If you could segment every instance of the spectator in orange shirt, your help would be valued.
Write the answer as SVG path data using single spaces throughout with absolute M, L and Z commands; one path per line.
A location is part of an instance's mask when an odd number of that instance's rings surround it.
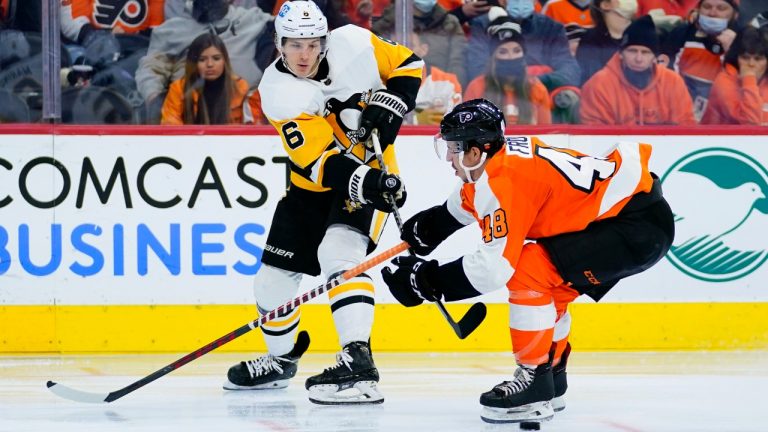
M 768 64 L 768 32 L 759 30 L 753 27 L 746 27 L 735 39 L 725 58 L 725 69 L 716 77 L 711 91 L 708 105 L 701 122 L 703 124 L 727 124 L 768 125 L 768 78 L 766 78 L 766 68 Z
M 581 121 L 586 124 L 623 125 L 649 125 L 672 124 L 677 125 L 694 124 L 692 102 L 682 78 L 673 71 L 654 63 L 660 47 L 654 24 L 650 16 L 644 16 L 631 24 L 625 31 L 620 51 L 612 57 L 607 65 L 582 86 Z
M 187 52 L 184 77 L 172 83 L 162 108 L 162 124 L 176 125 L 187 124 L 209 125 L 214 124 L 234 124 L 253 123 L 261 118 L 260 102 L 257 95 L 249 95 L 248 83 L 234 74 L 224 42 L 217 36 L 210 33 L 205 33 L 194 39 Z
M 524 42 L 520 25 L 512 20 L 501 8 L 495 7 L 491 9 L 491 16 L 497 15 L 488 26 L 492 56 L 485 74 L 477 77 L 469 83 L 464 96 L 465 100 L 484 98 L 489 100 L 501 108 L 505 116 L 505 120 L 508 125 L 523 124 L 552 124 L 550 96 L 546 88 L 539 79 L 527 73 Z
M 549 0 L 542 9 L 541 13 L 566 26 L 575 24 L 583 28 L 590 28 L 594 26 L 592 18 L 589 11 L 592 1 L 590 0 Z

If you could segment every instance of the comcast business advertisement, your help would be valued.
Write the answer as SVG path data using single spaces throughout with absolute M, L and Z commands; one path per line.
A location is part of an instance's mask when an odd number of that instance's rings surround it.
M 277 136 L 90 136 L 2 135 L 0 142 L 0 304 L 253 304 L 252 278 L 258 272 L 274 207 L 284 192 L 287 182 L 287 161 Z M 550 144 L 598 153 L 619 140 L 650 142 L 655 146 L 650 168 L 662 178 L 663 189 L 676 215 L 677 238 L 668 256 L 648 272 L 623 281 L 603 300 L 607 302 L 633 302 L 768 301 L 768 248 L 768 150 L 753 136 L 580 136 L 552 135 L 541 137 Z M 398 138 L 397 155 L 409 197 L 402 211 L 404 218 L 443 201 L 458 183 L 447 163 L 436 159 L 429 136 L 403 136 Z M 437 249 L 433 257 L 445 262 L 471 250 L 480 242 L 479 230 L 471 225 L 456 234 Z M 400 241 L 393 219 L 386 227 L 378 252 Z M 394 303 L 375 269 L 368 273 L 378 282 L 377 302 Z M 506 290 L 502 287 L 482 300 L 506 303 Z M 324 282 L 318 277 L 304 277 L 302 292 Z

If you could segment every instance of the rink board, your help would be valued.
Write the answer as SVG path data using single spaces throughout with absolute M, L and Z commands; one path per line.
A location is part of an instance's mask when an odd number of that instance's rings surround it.
M 100 352 L 189 351 L 254 319 L 252 280 L 258 268 L 273 210 L 286 185 L 285 156 L 278 138 L 265 128 L 187 130 L 179 128 L 61 128 L 52 136 L 44 128 L 0 128 L 0 352 Z M 655 145 L 650 167 L 662 178 L 671 206 L 682 214 L 677 231 L 689 239 L 649 271 L 621 282 L 599 305 L 580 299 L 573 307 L 573 340 L 583 349 L 603 350 L 768 348 L 768 290 L 765 282 L 768 270 L 768 200 L 755 194 L 768 195 L 768 149 L 761 131 L 722 128 L 708 131 L 659 129 L 628 130 L 622 137 L 605 130 L 577 130 L 571 134 L 539 135 L 551 145 L 601 152 L 617 141 L 642 141 Z M 478 299 L 489 304 L 490 317 L 472 338 L 458 342 L 436 310 L 426 306 L 413 309 L 401 308 L 381 284 L 378 270 L 369 272 L 378 283 L 376 320 L 372 341 L 382 350 L 507 350 L 509 345 L 504 288 Z M 409 194 L 403 217 L 442 202 L 457 184 L 448 166 L 434 157 L 429 129 L 409 130 L 398 139 L 397 154 Z M 326 298 L 302 308 L 302 325 L 313 332 L 313 350 L 334 350 L 337 346 Z M 473 227 L 460 231 L 436 251 L 434 257 L 445 262 L 474 249 L 480 233 Z M 221 348 L 227 350 L 262 349 L 261 337 L 254 333 Z M 386 247 L 397 243 L 397 231 L 391 221 L 380 243 Z M 304 278 L 300 290 L 307 291 L 323 281 L 319 278 Z M 468 305 L 450 305 L 456 316 Z

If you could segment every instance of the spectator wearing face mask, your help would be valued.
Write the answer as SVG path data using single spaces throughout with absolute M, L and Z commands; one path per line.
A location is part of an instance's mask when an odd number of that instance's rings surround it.
M 591 0 L 549 0 L 542 8 L 541 13 L 566 26 L 573 25 L 577 25 L 583 28 L 590 28 L 594 25 L 593 20 L 589 12 Z
M 581 68 L 581 79 L 580 84 L 584 83 L 607 64 L 611 57 L 618 51 L 624 31 L 635 17 L 638 5 L 637 0 L 595 0 L 590 10 L 595 26 L 587 31 L 582 37 L 576 52 L 575 57 Z
M 738 0 L 700 0 L 696 9 L 696 19 L 692 22 L 686 22 L 674 28 L 662 43 L 662 54 L 669 59 L 669 65 L 683 77 L 694 102 L 694 115 L 698 122 L 705 110 L 712 82 L 722 69 L 722 59 L 736 35 L 738 12 Z
M 715 79 L 710 94 L 709 103 L 701 121 L 702 124 L 731 124 L 754 125 L 768 125 L 768 78 L 766 74 L 768 63 L 768 32 L 749 26 L 738 34 L 725 58 L 725 67 Z
M 227 49 L 232 65 L 233 72 L 248 82 L 249 87 L 256 87 L 263 72 L 256 63 L 257 49 L 257 42 L 265 30 L 267 23 L 273 18 L 258 8 L 246 9 L 229 5 L 228 0 L 193 0 L 192 19 L 181 17 L 169 19 L 153 30 L 148 53 L 140 60 L 136 75 L 137 86 L 140 93 L 148 103 L 158 100 L 162 101 L 170 83 L 183 77 L 186 52 L 191 41 L 201 34 L 208 32 L 218 35 L 223 41 Z M 268 40 L 272 40 L 271 34 L 265 34 Z
M 689 125 L 694 123 L 691 99 L 681 77 L 675 72 L 655 63 L 659 47 L 655 26 L 650 16 L 644 16 L 631 24 L 625 31 L 619 51 L 610 60 L 606 66 L 585 83 L 582 88 L 581 119 L 584 124 L 613 125 Z
M 520 25 L 525 46 L 525 59 L 529 67 L 536 70 L 536 75 L 550 93 L 561 87 L 578 86 L 580 78 L 580 67 L 569 51 L 569 45 L 564 26 L 548 17 L 534 12 L 534 0 L 507 0 L 506 5 L 506 10 L 510 18 Z M 491 58 L 490 45 L 490 37 L 486 31 L 491 23 L 487 14 L 474 18 L 470 24 L 470 35 L 466 59 L 468 79 L 473 79 L 484 72 Z
M 467 40 L 462 27 L 457 18 L 449 13 L 435 0 L 413 0 L 413 31 L 417 33 L 420 40 L 430 47 L 425 57 L 421 57 L 426 63 L 447 72 L 455 74 L 462 83 L 466 78 L 466 74 L 464 61 L 467 44 Z M 394 19 L 381 19 L 374 24 L 372 31 L 387 38 L 394 32 Z M 395 13 L 392 5 L 384 12 L 384 16 Z
M 489 13 L 494 18 L 489 24 L 490 48 L 492 55 L 485 74 L 477 77 L 468 86 L 464 95 L 465 100 L 484 98 L 489 100 L 499 107 L 504 114 L 506 125 L 522 124 L 548 124 L 552 122 L 550 98 L 548 91 L 538 78 L 529 75 L 526 70 L 525 43 L 521 33 L 520 25 L 514 21 L 500 7 L 493 7 Z

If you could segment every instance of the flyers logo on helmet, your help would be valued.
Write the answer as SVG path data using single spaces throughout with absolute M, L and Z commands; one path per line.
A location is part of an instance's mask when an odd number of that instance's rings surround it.
M 472 120 L 474 117 L 473 113 L 469 112 L 460 112 L 459 115 L 459 122 L 462 123 L 466 123 Z
M 127 27 L 138 27 L 142 25 L 148 16 L 148 0 L 95 0 L 94 5 L 93 19 L 101 26 L 105 28 L 113 28 L 119 23 Z

